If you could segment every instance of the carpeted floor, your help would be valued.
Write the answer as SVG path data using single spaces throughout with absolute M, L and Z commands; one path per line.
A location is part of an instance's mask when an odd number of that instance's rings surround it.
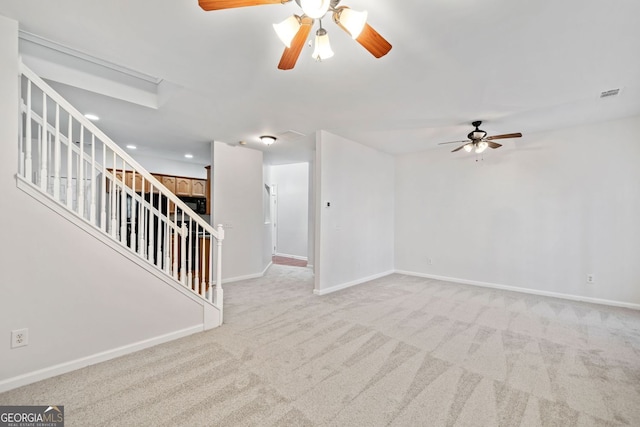
M 316 426 L 640 426 L 640 312 L 398 275 L 393 275 L 322 297 L 312 295 L 312 278 L 308 269 L 274 265 L 264 278 L 226 285 L 225 326 L 1 394 L 0 404 L 64 404 L 68 426 Z

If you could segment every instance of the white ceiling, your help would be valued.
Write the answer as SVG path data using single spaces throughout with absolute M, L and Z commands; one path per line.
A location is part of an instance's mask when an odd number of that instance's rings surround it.
M 260 134 L 280 134 L 291 130 L 307 135 L 307 139 L 289 137 L 266 149 L 268 160 L 276 164 L 308 159 L 315 130 L 323 129 L 392 154 L 434 149 L 445 150 L 453 146 L 437 146 L 438 142 L 464 139 L 473 120 L 485 120 L 482 128 L 490 134 L 522 132 L 525 138 L 504 143 L 525 144 L 527 133 L 640 114 L 640 2 L 636 0 L 597 1 L 452 0 L 343 0 L 342 4 L 369 12 L 369 23 L 394 46 L 388 55 L 377 60 L 328 19 L 324 20 L 336 56 L 319 64 L 311 59 L 311 47 L 305 47 L 294 70 L 283 71 L 276 69 L 283 47 L 270 25 L 300 11 L 295 2 L 206 12 L 193 0 L 114 0 L 104 1 L 68 0 L 2 0 L 0 14 L 18 20 L 24 35 L 33 35 L 108 64 L 152 77 L 159 84 L 158 109 L 134 103 L 114 86 L 104 85 L 102 91 L 113 96 L 94 93 L 72 73 L 58 73 L 67 77 L 48 80 L 81 111 L 99 114 L 98 126 L 120 145 L 136 144 L 142 152 L 180 160 L 187 150 L 197 155 L 193 162 L 208 163 L 208 143 L 213 140 L 234 144 L 243 139 L 250 147 L 262 148 L 257 139 Z M 21 42 L 26 61 L 54 61 L 37 48 Z M 599 99 L 600 92 L 620 87 L 621 91 L 617 97 Z

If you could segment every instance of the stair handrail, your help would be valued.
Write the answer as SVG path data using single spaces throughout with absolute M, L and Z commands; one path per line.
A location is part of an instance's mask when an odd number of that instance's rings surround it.
M 188 206 L 157 179 L 114 142 L 93 123 L 88 119 L 31 70 L 24 63 L 20 62 L 20 69 L 21 73 L 34 83 L 42 90 L 46 92 L 48 97 L 65 109 L 76 120 L 89 130 L 121 158 L 125 159 L 127 164 L 131 166 L 135 172 L 141 175 L 155 188 L 159 190 L 173 203 L 183 211 L 192 211 Z M 215 228 L 201 218 L 194 216 L 195 221 L 218 240 L 224 240 L 224 235 L 219 233 L 221 225 Z
M 17 178 L 66 207 L 80 218 L 92 224 L 153 264 L 220 309 L 220 325 L 222 321 L 223 296 L 221 268 L 221 251 L 224 232 L 221 224 L 215 228 L 199 216 L 161 182 L 37 75 L 20 61 L 21 82 L 27 81 L 27 105 L 20 99 L 20 166 Z M 34 110 L 32 86 L 38 88 L 42 95 L 42 116 Z M 151 200 L 156 191 L 161 194 L 166 207 L 173 206 L 173 211 L 159 209 Z M 64 135 L 59 122 L 61 109 L 68 118 L 68 136 Z M 65 145 L 67 152 L 67 175 L 61 173 L 61 151 Z M 73 143 L 72 122 L 80 126 L 80 142 L 78 147 Z M 55 109 L 55 126 L 51 125 L 47 108 L 48 100 L 53 102 Z M 96 156 L 96 142 L 102 143 L 101 164 Z M 123 215 L 129 204 L 136 207 L 131 209 L 131 217 Z M 214 252 L 217 248 L 215 280 L 213 278 Z M 77 171 L 73 171 L 74 155 L 78 157 Z M 136 174 L 140 176 L 141 188 L 136 189 Z M 99 222 L 96 213 L 96 203 L 100 206 Z M 110 171 L 107 167 L 108 159 L 114 163 Z M 91 154 L 83 149 L 88 143 L 91 148 Z M 105 206 L 109 207 L 110 218 L 106 218 Z M 33 124 L 37 125 L 35 139 L 32 129 Z M 126 181 L 131 173 L 131 187 Z M 85 131 L 91 142 L 85 142 Z M 63 192 L 66 185 L 66 200 Z M 83 205 L 90 202 L 90 207 Z

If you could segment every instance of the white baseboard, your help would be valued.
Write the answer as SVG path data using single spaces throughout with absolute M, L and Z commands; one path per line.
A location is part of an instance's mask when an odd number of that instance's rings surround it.
M 401 270 L 395 270 L 395 273 L 450 282 L 470 285 L 511 291 L 529 294 L 552 297 L 569 300 L 585 302 L 640 310 L 640 304 L 629 303 L 625 302 L 575 295 L 519 287 L 465 279 L 455 278 L 424 273 Z
M 344 289 L 367 282 L 383 277 L 387 276 L 394 273 L 394 270 L 390 270 L 385 272 L 348 282 L 325 289 L 314 289 L 314 294 L 320 296 L 335 292 Z
M 307 261 L 308 261 L 308 258 L 306 257 L 299 256 L 295 255 L 280 253 L 276 252 L 275 255 L 276 256 L 284 257 L 298 260 Z
M 89 356 L 56 365 L 0 381 L 0 393 L 19 387 L 66 373 L 135 352 L 167 342 L 174 340 L 203 331 L 203 325 L 198 325 L 159 336 L 105 351 Z
M 262 276 L 264 276 L 272 265 L 273 265 L 273 263 L 271 260 L 268 265 L 265 268 L 262 273 Z
M 239 276 L 228 278 L 223 279 L 222 282 L 223 284 L 236 282 L 246 280 L 264 277 L 264 276 L 268 270 L 273 264 L 274 263 L 270 262 L 269 263 L 261 273 L 250 274 L 250 275 Z M 212 283 L 214 284 L 217 282 L 213 281 Z

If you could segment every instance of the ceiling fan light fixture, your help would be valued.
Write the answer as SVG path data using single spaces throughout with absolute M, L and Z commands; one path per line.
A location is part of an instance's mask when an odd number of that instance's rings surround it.
M 470 139 L 477 140 L 483 139 L 488 134 L 484 131 L 480 130 L 476 130 L 472 132 L 471 133 L 469 136 Z
M 316 33 L 314 53 L 313 51 L 312 56 L 316 61 L 321 61 L 330 58 L 334 56 L 334 53 L 331 48 L 328 35 L 326 30 L 322 28 L 319 28 Z
M 275 136 L 267 135 L 263 135 L 258 138 L 266 145 L 269 146 L 276 142 L 277 138 Z
M 329 9 L 332 0 L 300 0 L 299 4 L 305 14 L 309 17 L 313 19 L 317 19 L 322 17 L 326 14 Z
M 475 152 L 477 153 L 481 153 L 486 150 L 487 146 L 488 148 L 488 143 L 485 141 L 481 141 L 477 143 L 476 150 Z
M 463 146 L 463 147 L 466 152 L 469 153 L 472 151 L 473 147 L 473 143 L 469 143 Z
M 360 11 L 355 11 L 347 7 L 341 7 L 334 15 L 334 21 L 348 32 L 353 39 L 357 39 L 363 30 L 367 20 L 368 12 L 366 11 L 358 12 Z
M 273 24 L 273 28 L 280 39 L 285 45 L 287 48 L 291 48 L 291 43 L 293 39 L 298 32 L 301 26 L 300 19 L 297 15 L 293 15 L 278 24 Z

